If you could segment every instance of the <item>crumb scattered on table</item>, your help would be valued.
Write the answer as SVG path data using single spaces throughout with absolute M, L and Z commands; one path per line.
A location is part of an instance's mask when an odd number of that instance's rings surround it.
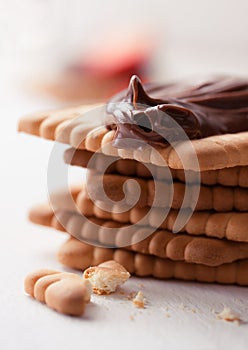
M 180 305 L 179 303 L 179 308 L 183 310 L 186 310 L 186 306 L 182 303 Z
M 143 294 L 140 290 L 136 295 L 132 301 L 134 306 L 134 307 L 139 308 L 145 308 L 145 299 Z
M 217 319 L 220 319 L 229 322 L 234 322 L 239 324 L 241 320 L 239 315 L 230 309 L 231 308 L 224 307 L 224 308 L 221 312 L 216 315 Z

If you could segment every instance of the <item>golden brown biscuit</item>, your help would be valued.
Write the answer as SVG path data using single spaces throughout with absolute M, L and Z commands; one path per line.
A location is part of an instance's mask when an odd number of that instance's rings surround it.
M 167 229 L 167 230 L 172 231 L 178 214 L 178 210 L 171 210 L 166 217 L 162 224 L 158 227 L 158 223 L 164 214 L 164 210 L 161 208 L 152 208 L 148 207 L 141 208 L 136 206 L 129 210 L 120 213 L 119 210 L 124 208 L 115 204 L 111 206 L 107 206 L 106 210 L 101 209 L 99 202 L 103 207 L 104 203 L 100 201 L 93 202 L 84 191 L 80 191 L 76 199 L 76 203 L 80 213 L 88 217 L 94 216 L 101 219 L 108 220 L 112 220 L 123 223 L 130 224 L 142 224 L 157 228 Z M 232 212 L 220 213 L 209 211 L 203 211 L 201 212 L 194 212 L 185 225 L 180 231 L 194 235 L 206 235 L 210 237 L 225 238 L 235 241 L 248 242 L 248 212 Z M 146 220 L 143 218 L 147 215 Z
M 140 224 L 172 231 L 178 214 L 177 210 L 171 210 L 159 227 L 158 223 L 164 213 L 163 209 L 146 207 L 140 208 L 136 206 L 131 210 L 121 213 L 116 213 L 116 206 L 107 208 L 108 210 L 104 211 L 97 206 L 98 200 L 94 204 L 88 197 L 84 190 L 78 192 L 75 198 L 78 209 L 81 213 L 87 217 L 91 217 L 92 221 L 99 225 L 102 225 L 102 219 L 119 223 L 119 227 L 125 224 Z M 194 212 L 181 231 L 193 235 L 205 235 L 210 237 L 223 238 L 234 241 L 241 242 L 248 242 L 248 212 L 235 212 L 217 213 L 210 211 L 203 211 L 201 212 Z M 29 213 L 29 218 L 33 223 L 45 226 L 51 226 L 58 230 L 65 231 L 64 227 L 59 223 L 50 206 L 47 204 L 45 205 L 37 205 L 32 208 Z M 70 217 L 70 209 L 63 205 L 64 212 L 63 215 L 63 220 L 67 221 Z M 91 228 L 90 234 L 88 238 L 97 239 L 98 235 L 95 229 Z M 147 220 L 144 220 L 144 216 L 149 212 Z
M 25 132 L 33 135 L 40 136 L 47 139 L 54 140 L 55 132 L 56 128 L 67 121 L 67 124 L 74 119 L 76 119 L 84 113 L 90 110 L 99 106 L 99 104 L 95 104 L 91 105 L 83 105 L 72 107 L 62 109 L 39 112 L 27 115 L 21 118 L 18 124 L 18 132 Z M 68 129 L 69 132 L 69 126 Z
M 85 304 L 90 301 L 91 287 L 88 281 L 83 280 L 79 275 L 71 273 L 64 273 L 52 270 L 42 269 L 28 274 L 25 279 L 24 286 L 25 292 L 37 300 L 44 303 L 51 308 L 61 313 L 75 316 L 79 316 L 83 314 L 85 309 Z
M 65 121 L 74 119 L 87 113 L 90 108 L 95 109 L 96 105 L 75 107 L 68 110 L 53 111 L 36 114 L 21 118 L 19 122 L 18 130 L 36 135 L 53 140 L 59 138 L 59 141 L 69 144 L 74 148 L 85 149 L 94 152 L 99 152 L 99 147 L 102 146 L 102 152 L 108 155 L 131 159 L 160 166 L 166 161 L 169 167 L 174 169 L 194 170 L 198 170 L 198 164 L 190 164 L 187 169 L 184 168 L 178 154 L 184 153 L 184 160 L 192 159 L 192 146 L 199 162 L 199 167 L 201 171 L 221 169 L 231 167 L 248 165 L 248 132 L 242 132 L 234 134 L 228 134 L 213 136 L 198 140 L 179 142 L 173 149 L 171 146 L 163 147 L 150 148 L 139 150 L 119 149 L 115 148 L 111 145 L 115 132 L 114 130 L 108 130 L 105 126 L 101 126 L 102 121 L 97 123 L 76 124 L 71 128 Z M 58 136 L 57 129 L 62 136 Z M 63 123 L 62 127 L 59 125 Z
M 139 178 L 123 176 L 112 174 L 106 174 L 102 176 L 93 171 L 89 171 L 89 175 L 86 182 L 87 190 L 90 194 L 91 198 L 95 198 L 100 201 L 105 199 L 104 194 L 113 201 L 120 201 L 124 199 L 124 194 L 123 189 L 125 184 L 126 198 L 126 202 L 136 200 L 136 187 L 138 183 L 140 190 L 140 195 L 137 201 L 139 207 L 149 206 L 176 209 L 182 208 L 185 191 L 185 184 L 179 182 L 169 183 L 162 181 L 147 180 Z M 214 210 L 218 212 L 225 212 L 234 210 L 241 211 L 248 211 L 248 189 L 239 187 L 211 186 L 201 185 L 199 194 L 195 208 L 193 199 L 186 208 L 191 208 L 196 211 L 207 210 Z M 193 183 L 190 187 L 193 198 L 193 192 L 199 187 Z M 131 179 L 136 181 L 130 181 Z M 172 195 L 172 189 L 174 193 Z
M 170 279 L 174 278 L 191 281 L 197 281 L 211 283 L 215 282 L 225 284 L 236 284 L 245 286 L 248 285 L 248 261 L 247 259 L 227 264 L 224 264 L 217 267 L 212 267 L 196 264 L 173 261 L 156 257 L 119 249 L 100 248 L 91 246 L 76 239 L 71 237 L 63 244 L 58 253 L 58 258 L 61 263 L 71 268 L 80 269 L 85 269 L 92 265 L 97 265 L 108 260 L 114 260 L 125 267 L 131 274 L 144 277 L 151 276 L 162 279 Z
M 101 173 L 106 169 L 106 174 L 117 174 L 127 176 L 133 176 L 143 178 L 154 178 L 160 180 L 166 180 L 170 179 L 167 174 L 163 171 L 163 167 L 161 167 L 149 164 L 149 168 L 143 164 L 135 160 L 126 159 L 122 159 L 105 155 L 100 153 L 95 153 L 85 150 L 78 150 L 73 148 L 69 148 L 64 153 L 64 159 L 67 164 L 93 169 Z M 203 171 L 200 174 L 201 183 L 207 185 L 214 185 L 233 186 L 248 187 L 248 166 L 236 166 L 238 167 L 227 168 L 216 170 Z M 174 180 L 185 182 L 185 172 L 182 170 L 169 169 Z M 195 175 L 193 171 L 187 171 L 187 179 L 189 182 L 194 181 Z
M 152 255 L 162 258 L 168 258 L 174 261 L 183 261 L 210 266 L 218 266 L 222 264 L 248 258 L 248 243 L 240 243 L 223 239 L 219 239 L 203 237 L 196 237 L 185 233 L 175 234 L 166 230 L 156 230 L 153 234 L 147 227 L 127 226 L 111 220 L 96 219 L 92 217 L 87 220 L 77 213 L 62 211 L 56 213 L 56 219 L 51 221 L 51 228 L 61 229 L 57 224 L 53 225 L 53 222 L 62 221 L 64 226 L 62 230 L 69 233 L 73 236 L 91 243 L 111 247 L 121 247 L 145 254 Z

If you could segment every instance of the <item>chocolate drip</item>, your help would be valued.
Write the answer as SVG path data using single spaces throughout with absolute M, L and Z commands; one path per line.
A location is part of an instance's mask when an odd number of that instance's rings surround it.
M 130 148 L 126 139 L 142 140 L 152 145 L 165 145 L 169 142 L 178 141 L 182 140 L 182 129 L 190 139 L 204 138 L 213 135 L 248 131 L 248 82 L 242 80 L 226 78 L 215 80 L 199 85 L 190 87 L 180 84 L 173 84 L 161 86 L 149 84 L 144 87 L 137 76 L 132 76 L 128 89 L 120 93 L 109 102 L 107 109 L 114 117 L 114 123 L 109 127 L 116 130 L 114 146 L 121 148 Z M 127 108 L 123 109 L 123 103 Z M 174 123 L 169 122 L 173 119 Z

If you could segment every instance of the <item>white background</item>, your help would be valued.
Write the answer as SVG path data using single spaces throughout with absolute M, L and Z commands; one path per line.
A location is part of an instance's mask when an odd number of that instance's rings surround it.
M 59 102 L 30 93 L 22 83 L 33 79 L 45 71 L 52 71 L 95 41 L 100 40 L 110 29 L 124 31 L 137 26 L 141 28 L 151 26 L 159 36 L 159 50 L 154 62 L 154 79 L 161 80 L 195 74 L 217 73 L 248 74 L 248 5 L 247 1 L 182 1 L 92 1 L 11 1 L 7 3 L 0 0 L 0 86 L 1 134 L 0 141 L 1 163 L 0 199 L 1 237 L 0 267 L 1 271 L 0 294 L 0 349 L 66 349 L 70 348 L 147 349 L 246 349 L 248 342 L 248 292 L 245 287 L 206 285 L 190 283 L 144 280 L 132 278 L 123 288 L 126 293 L 142 289 L 148 301 L 146 309 L 137 311 L 120 293 L 110 297 L 94 297 L 93 302 L 87 309 L 85 317 L 76 319 L 57 314 L 25 296 L 23 292 L 23 280 L 26 273 L 37 268 L 45 267 L 62 269 L 55 259 L 56 251 L 65 238 L 61 233 L 33 226 L 26 221 L 27 210 L 32 204 L 46 199 L 46 169 L 52 143 L 25 135 L 17 135 L 16 128 L 18 118 L 27 112 L 59 106 Z M 220 312 L 226 305 L 239 313 L 245 322 L 239 326 L 217 320 L 213 311 Z

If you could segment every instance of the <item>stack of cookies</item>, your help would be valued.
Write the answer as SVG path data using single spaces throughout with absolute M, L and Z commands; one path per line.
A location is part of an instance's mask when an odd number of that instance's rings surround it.
M 152 276 L 165 279 L 171 278 L 231 284 L 248 285 L 248 82 L 235 79 L 221 79 L 196 85 L 172 84 L 163 86 L 151 85 L 143 86 L 137 77 L 133 77 L 127 90 L 114 97 L 107 106 L 82 106 L 32 115 L 21 118 L 18 130 L 70 145 L 63 155 L 67 164 L 89 169 L 85 185 L 63 190 L 50 196 L 50 204 L 39 205 L 32 208 L 29 215 L 32 222 L 67 232 L 70 236 L 58 251 L 58 260 L 65 265 L 79 270 L 113 259 L 124 266 L 131 273 L 140 276 Z

